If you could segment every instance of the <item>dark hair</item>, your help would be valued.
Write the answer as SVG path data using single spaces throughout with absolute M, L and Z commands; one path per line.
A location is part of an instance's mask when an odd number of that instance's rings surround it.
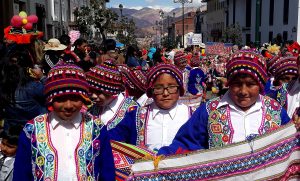
M 138 53 L 137 52 L 138 50 L 136 46 L 130 45 L 127 49 L 126 57 L 125 60 L 125 64 L 127 64 L 129 57 L 135 57 L 135 53 L 134 52 Z
M 21 125 L 14 125 L 8 128 L 8 129 L 3 131 L 1 134 L 1 138 L 7 140 L 8 143 L 12 145 L 18 145 L 19 136 L 23 128 Z
M 33 67 L 33 63 L 30 59 L 30 55 L 23 52 L 16 51 L 9 56 L 11 57 L 5 57 L 1 62 L 1 70 L 0 88 L 1 86 L 0 95 L 1 105 L 0 107 L 4 106 L 7 104 L 15 103 L 15 92 L 18 87 L 20 87 L 25 86 L 28 82 L 32 80 L 32 79 L 27 71 L 28 69 Z
M 104 44 L 106 51 L 115 50 L 116 48 L 116 41 L 112 39 L 106 39 L 104 43 Z
M 76 46 L 80 46 L 84 43 L 88 43 L 87 40 L 80 38 L 78 39 L 74 42 L 75 49 L 76 48 L 78 47 Z
M 64 34 L 59 38 L 60 43 L 66 45 L 67 46 L 71 44 L 70 37 L 68 35 Z

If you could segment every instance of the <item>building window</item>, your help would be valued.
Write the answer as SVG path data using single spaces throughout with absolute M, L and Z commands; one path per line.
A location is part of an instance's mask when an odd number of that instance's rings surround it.
M 269 25 L 273 26 L 271 25 L 273 25 L 274 17 L 274 0 L 270 0 L 270 6 L 269 10 L 270 8 L 269 17 Z
M 284 7 L 283 12 L 283 24 L 288 24 L 289 16 L 289 0 L 284 0 L 284 5 L 283 9 Z
M 273 32 L 270 31 L 269 34 L 269 42 L 271 42 L 273 38 Z
M 283 40 L 286 41 L 287 41 L 288 37 L 288 33 L 289 32 L 285 31 L 283 33 Z
M 251 34 L 246 34 L 246 45 L 249 45 L 251 40 Z
M 251 4 L 252 0 L 246 0 L 246 27 L 251 27 Z

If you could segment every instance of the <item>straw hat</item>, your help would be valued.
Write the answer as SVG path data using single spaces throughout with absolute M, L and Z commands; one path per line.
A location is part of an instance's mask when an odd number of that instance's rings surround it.
M 52 39 L 51 38 L 45 46 L 44 51 L 51 50 L 57 51 L 62 50 L 64 50 L 68 47 L 60 43 L 61 42 L 57 39 L 53 38 Z

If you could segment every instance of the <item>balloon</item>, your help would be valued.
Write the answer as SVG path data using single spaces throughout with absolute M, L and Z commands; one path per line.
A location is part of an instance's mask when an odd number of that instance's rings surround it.
M 28 23 L 28 20 L 24 18 L 23 20 L 22 18 L 22 22 L 24 25 Z
M 33 28 L 33 24 L 31 23 L 26 23 L 28 24 L 24 25 L 24 28 L 27 30 L 31 30 Z
M 31 15 L 27 17 L 28 22 L 31 23 L 37 23 L 38 21 L 38 17 L 35 15 Z
M 27 13 L 23 11 L 22 10 L 19 14 L 20 17 L 25 18 L 27 17 Z
M 22 18 L 20 16 L 16 15 L 14 15 L 11 20 L 11 25 L 14 27 L 21 27 L 23 25 L 22 20 Z

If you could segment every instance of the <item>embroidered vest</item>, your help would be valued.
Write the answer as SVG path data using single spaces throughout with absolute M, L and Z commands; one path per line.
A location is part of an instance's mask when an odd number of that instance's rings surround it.
M 232 143 L 233 136 L 234 132 L 231 121 L 229 105 L 222 106 L 217 108 L 220 101 L 220 97 L 207 101 L 206 106 L 207 112 L 209 113 L 208 122 L 209 144 L 209 148 L 217 147 L 221 147 Z M 266 96 L 261 96 L 262 102 L 263 111 L 262 122 L 260 126 L 258 131 L 260 135 L 265 134 L 263 133 L 269 132 L 278 128 L 281 124 L 281 110 L 282 108 L 278 102 Z
M 27 137 L 31 140 L 32 156 L 32 160 L 34 180 L 41 180 L 56 181 L 57 179 L 58 163 L 57 152 L 53 145 L 49 136 L 50 134 L 49 123 L 48 118 L 48 114 L 44 114 L 35 118 L 34 120 L 26 124 L 24 128 Z M 95 159 L 100 153 L 100 140 L 98 139 L 100 136 L 100 132 L 104 125 L 99 119 L 93 120 L 91 116 L 87 114 L 83 114 L 83 124 L 80 125 L 80 130 L 81 134 L 79 143 L 75 151 L 76 171 L 78 181 L 79 180 L 93 180 L 99 176 L 94 174 L 94 163 Z
M 126 113 L 129 108 L 129 107 L 137 105 L 137 103 L 131 98 L 127 98 L 121 103 L 121 107 L 117 110 L 117 112 L 114 116 L 107 124 L 107 130 L 109 130 L 115 128 L 121 121 L 124 117 Z

